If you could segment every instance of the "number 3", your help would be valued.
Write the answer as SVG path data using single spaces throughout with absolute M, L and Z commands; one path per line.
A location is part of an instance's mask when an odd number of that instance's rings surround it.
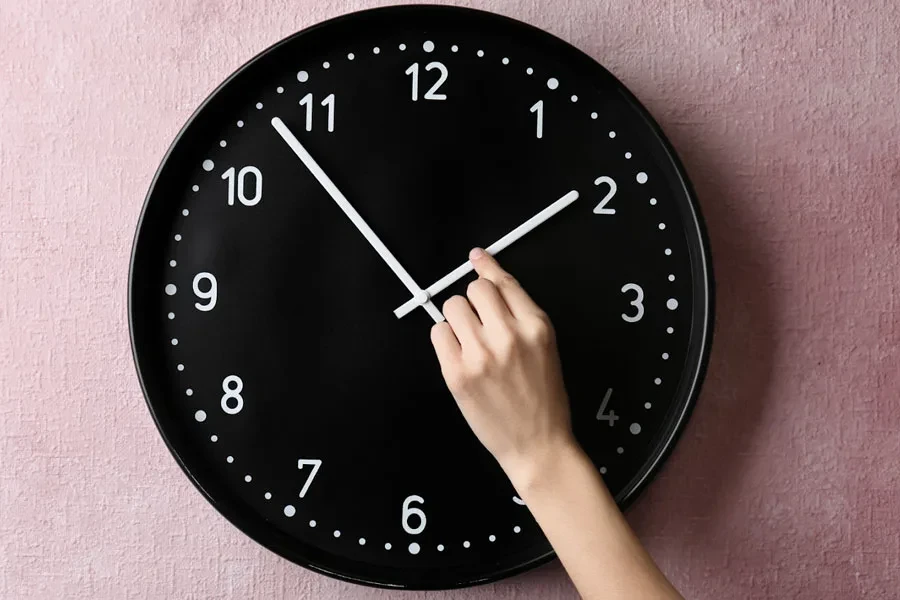
M 629 303 L 637 309 L 635 316 L 630 316 L 624 313 L 621 315 L 623 320 L 629 323 L 632 323 L 640 321 L 644 314 L 644 307 L 642 303 L 644 296 L 642 288 L 638 285 L 633 283 L 628 283 L 621 288 L 621 293 L 626 293 L 630 291 L 636 292 L 636 299 Z

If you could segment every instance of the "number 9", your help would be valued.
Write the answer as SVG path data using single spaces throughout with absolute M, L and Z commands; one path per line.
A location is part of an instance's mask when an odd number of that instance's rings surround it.
M 194 277 L 192 286 L 194 294 L 202 300 L 207 300 L 207 304 L 195 303 L 195 307 L 199 310 L 204 312 L 211 311 L 215 306 L 217 302 L 217 281 L 214 275 L 207 272 L 201 272 Z M 205 292 L 200 289 L 200 283 L 206 279 L 209 283 L 209 289 Z

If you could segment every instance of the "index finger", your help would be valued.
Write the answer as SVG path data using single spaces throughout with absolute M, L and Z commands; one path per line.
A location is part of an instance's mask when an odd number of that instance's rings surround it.
M 498 290 L 513 316 L 517 318 L 540 313 L 541 310 L 514 278 L 500 266 L 496 259 L 480 248 L 474 248 L 469 255 L 469 259 L 479 276 L 492 282 Z

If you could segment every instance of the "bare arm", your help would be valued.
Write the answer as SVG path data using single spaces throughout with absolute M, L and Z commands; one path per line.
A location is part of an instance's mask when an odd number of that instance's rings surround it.
M 432 339 L 445 380 L 474 433 L 500 464 L 541 527 L 584 599 L 681 599 L 680 594 L 670 584 L 641 545 L 623 517 L 593 465 L 577 443 L 571 431 L 568 398 L 564 387 L 553 330 L 548 318 L 519 285 L 493 258 L 476 248 L 469 257 L 480 277 L 467 290 L 468 299 L 455 295 L 442 308 L 447 321 L 433 326 Z

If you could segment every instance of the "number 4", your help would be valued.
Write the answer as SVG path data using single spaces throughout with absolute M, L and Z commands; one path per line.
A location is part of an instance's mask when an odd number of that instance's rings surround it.
M 619 418 L 611 409 L 607 414 L 605 411 L 614 389 L 608 388 L 596 416 L 597 421 L 607 421 L 611 428 Z
M 305 483 L 299 495 L 300 498 L 304 498 L 318 471 L 322 464 L 322 460 L 318 459 L 300 459 L 298 462 L 298 469 L 302 470 L 307 465 L 312 465 L 312 470 Z

